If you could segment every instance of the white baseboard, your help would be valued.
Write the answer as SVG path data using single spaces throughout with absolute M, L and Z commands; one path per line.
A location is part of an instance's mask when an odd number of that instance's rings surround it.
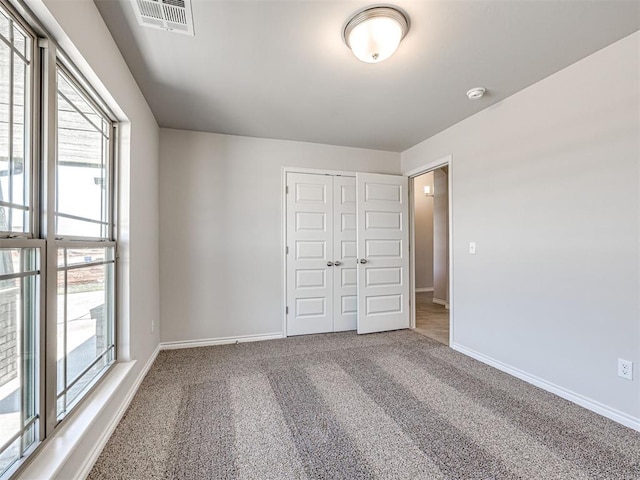
M 562 387 L 518 369 L 473 350 L 456 343 L 453 343 L 452 348 L 457 351 L 531 384 L 603 416 L 628 427 L 640 432 L 640 418 L 634 417 L 596 401 Z
M 123 403 L 122 403 L 97 441 L 90 453 L 85 460 L 76 478 L 83 480 L 87 478 L 99 456 L 124 415 L 144 379 L 154 362 L 160 350 L 160 345 L 158 345 L 139 374 L 134 383 L 128 392 Z
M 433 292 L 434 290 L 434 288 L 432 287 L 423 287 L 421 288 L 416 288 L 415 291 L 416 293 L 427 292 Z
M 280 339 L 284 337 L 282 331 L 277 333 L 252 335 L 248 335 L 232 337 L 222 337 L 206 339 L 193 340 L 170 342 L 164 342 L 160 344 L 160 350 L 166 350 L 188 348 L 229 344 Z
M 441 305 L 446 307 L 447 305 L 448 307 L 448 302 L 445 300 L 437 298 L 434 298 L 432 299 L 433 303 Z

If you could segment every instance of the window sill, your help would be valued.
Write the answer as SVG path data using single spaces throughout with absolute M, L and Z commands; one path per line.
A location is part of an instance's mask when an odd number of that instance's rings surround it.
M 59 427 L 51 437 L 45 440 L 31 458 L 26 459 L 27 464 L 23 470 L 19 472 L 17 479 L 48 479 L 55 478 L 61 470 L 76 448 L 82 441 L 85 434 L 93 425 L 96 420 L 110 404 L 113 398 L 131 371 L 136 361 L 121 363 L 116 363 L 95 388 L 93 392 L 79 405 L 74 413 L 64 424 Z

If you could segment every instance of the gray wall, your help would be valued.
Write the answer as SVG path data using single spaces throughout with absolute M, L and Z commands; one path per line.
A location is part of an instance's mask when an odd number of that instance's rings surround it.
M 275 333 L 282 332 L 282 203 L 283 197 L 282 166 L 400 174 L 400 154 L 387 152 L 296 142 L 253 138 L 166 129 L 160 129 L 160 209 L 161 341 L 165 342 Z
M 434 178 L 434 196 L 433 201 L 434 205 L 433 222 L 433 243 L 434 291 L 433 298 L 439 300 L 448 304 L 449 298 L 448 292 L 449 288 L 449 224 L 448 191 L 448 167 L 444 167 L 438 169 L 433 172 Z
M 433 196 L 425 197 L 424 192 L 424 186 L 429 185 L 433 192 L 433 173 L 430 172 L 414 178 L 414 207 L 415 229 L 415 243 L 414 247 L 415 257 L 415 289 L 433 288 L 434 284 L 433 273 L 433 259 L 434 253 L 433 248 Z
M 452 153 L 453 262 L 453 286 L 454 342 L 614 410 L 637 422 L 640 415 L 640 369 L 632 382 L 616 376 L 618 356 L 640 364 L 639 257 L 640 59 L 640 32 L 636 33 L 600 51 L 402 153 L 402 168 L 405 172 Z M 468 242 L 477 241 L 477 255 L 468 255 Z

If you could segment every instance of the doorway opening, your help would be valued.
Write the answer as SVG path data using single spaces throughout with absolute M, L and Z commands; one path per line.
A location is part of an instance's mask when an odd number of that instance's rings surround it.
M 413 213 L 412 224 L 414 250 L 413 254 L 415 331 L 424 335 L 445 345 L 449 345 L 450 333 L 449 250 L 449 207 L 449 165 L 444 165 L 411 178 L 413 195 Z

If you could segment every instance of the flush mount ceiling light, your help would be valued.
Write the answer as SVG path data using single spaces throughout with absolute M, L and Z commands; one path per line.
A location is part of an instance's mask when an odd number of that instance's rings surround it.
M 392 56 L 409 30 L 410 25 L 408 15 L 396 7 L 388 6 L 372 6 L 355 13 L 346 24 L 343 30 L 343 38 L 346 44 L 353 52 L 356 57 L 365 63 L 379 63 Z

